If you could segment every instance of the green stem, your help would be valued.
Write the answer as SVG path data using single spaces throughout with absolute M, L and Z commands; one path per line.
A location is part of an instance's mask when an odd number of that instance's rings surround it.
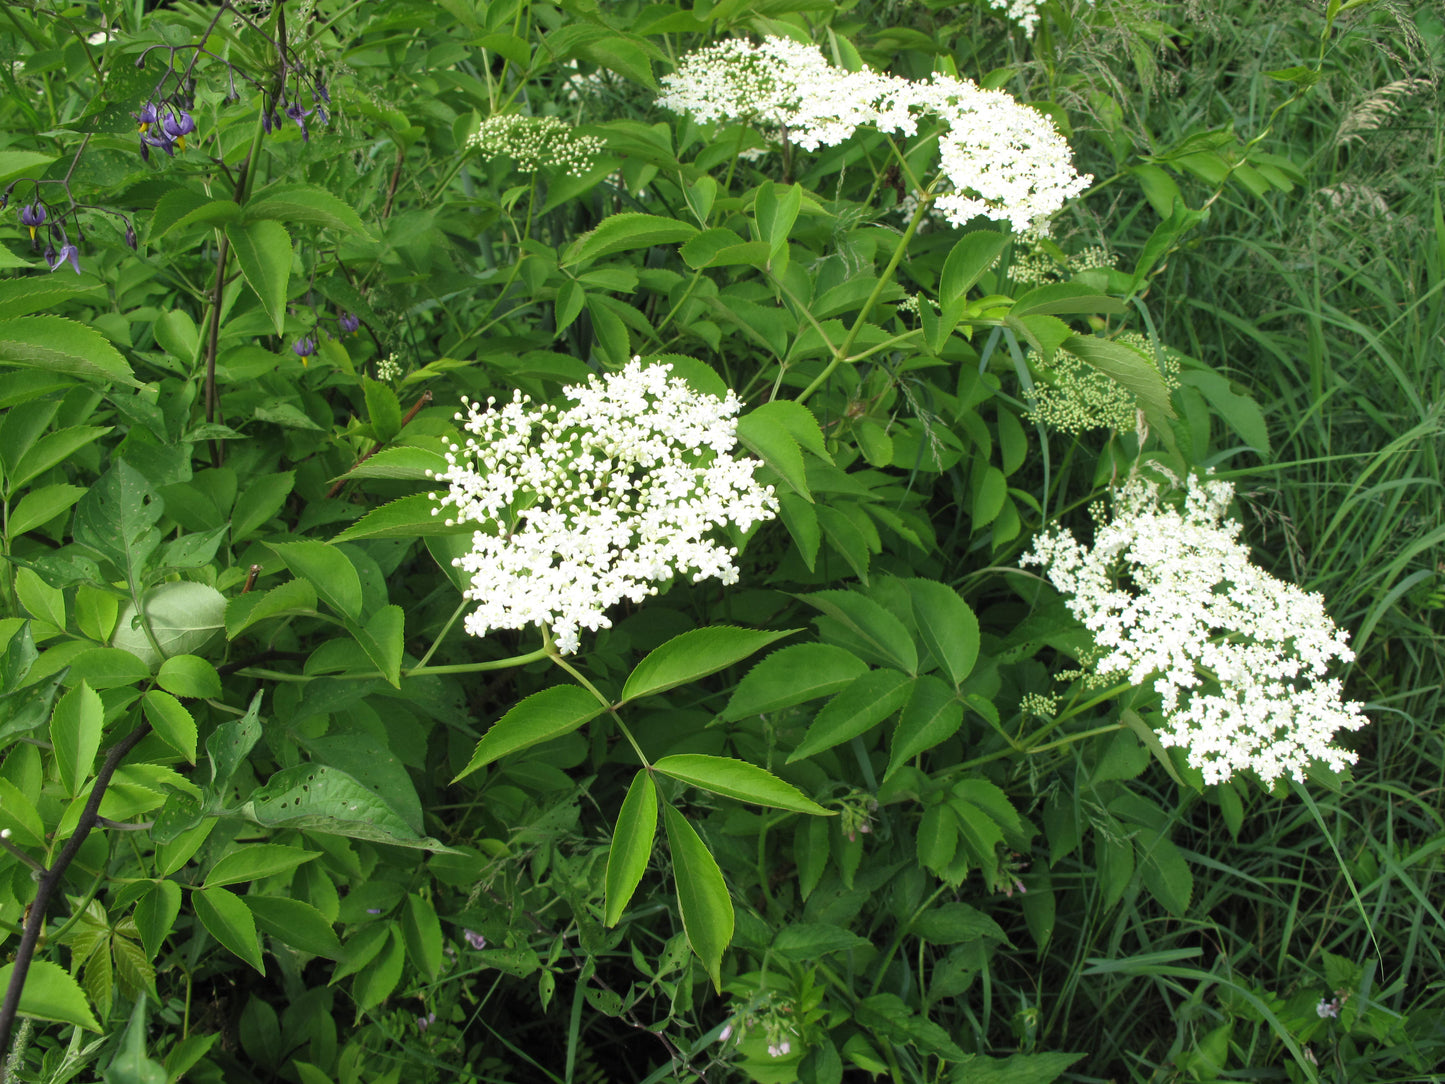
M 464 598 L 459 604 L 431 645 L 419 661 L 415 669 L 425 668 L 450 630 L 469 604 L 469 600 Z
M 839 365 L 846 360 L 852 361 L 848 354 L 870 315 L 872 309 L 892 279 L 912 239 L 925 217 L 932 202 L 932 187 L 920 197 L 918 205 L 889 261 L 859 313 L 843 342 L 839 345 L 825 369 L 796 398 L 796 402 L 803 403 L 830 378 Z
M 525 665 L 550 657 L 546 647 L 525 654 L 504 659 L 462 664 L 428 665 L 419 665 L 401 671 L 401 677 L 405 678 L 417 676 L 459 674 L 492 671 Z M 294 674 L 257 667 L 245 667 L 234 671 L 237 675 L 265 680 L 299 683 L 305 683 L 321 677 L 340 677 L 355 680 L 370 680 L 386 677 L 380 671 L 321 675 Z
M 947 889 L 947 885 L 941 886 L 918 907 L 906 923 L 900 925 L 886 952 L 874 968 L 875 974 L 870 991 L 870 996 L 877 993 L 881 985 L 888 965 L 901 946 L 913 924 Z
M 579 671 L 568 662 L 556 648 L 549 629 L 543 624 L 544 652 L 562 669 L 593 696 L 601 704 L 616 723 L 620 731 L 632 747 L 644 769 L 651 773 L 652 767 L 637 741 L 616 710 L 612 702 L 604 695 Z

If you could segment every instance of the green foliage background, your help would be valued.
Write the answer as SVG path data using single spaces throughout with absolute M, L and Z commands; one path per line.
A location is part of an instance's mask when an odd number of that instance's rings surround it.
M 1048 0 L 1032 38 L 981 2 L 465 0 L 215 6 L 24 1 L 0 16 L 0 186 L 11 186 L 0 228 L 0 805 L 1 987 L 31 956 L 6 1078 L 51 1081 L 762 1081 L 1430 1080 L 1445 1053 L 1441 687 L 1441 382 L 1445 233 L 1439 192 L 1445 16 L 1437 4 L 1371 0 L 1315 5 Z M 466 637 L 456 568 L 469 537 L 432 517 L 427 470 L 441 470 L 461 396 L 544 398 L 636 355 L 670 361 L 695 387 L 741 395 L 740 437 L 783 502 L 780 519 L 740 538 L 740 584 L 675 582 L 560 660 L 535 631 Z M 1068 677 L 1091 645 L 1058 596 L 1016 563 L 1039 529 L 1071 524 L 1140 460 L 1230 477 L 1256 562 L 1323 597 L 1359 654 L 1346 683 L 1371 716 L 1351 777 L 1212 786 L 1153 736 L 1157 695 Z M 658 78 L 708 40 L 781 34 L 817 43 L 835 64 L 917 77 L 950 70 L 1048 111 L 1095 182 L 1037 243 L 980 220 L 963 231 L 907 212 L 905 176 L 933 169 L 937 141 L 866 133 L 812 154 L 657 109 Z M 1130 382 L 1149 422 L 1145 432 L 1054 434 L 1029 420 L 1030 391 L 1055 349 Z M 467 138 L 501 112 L 561 118 L 605 147 L 583 176 L 483 156 Z M 169 65 L 197 123 L 186 149 L 141 159 L 135 119 Z M 17 214 L 39 194 L 66 223 L 83 271 L 48 270 Z M 308 110 L 304 135 L 277 92 Z

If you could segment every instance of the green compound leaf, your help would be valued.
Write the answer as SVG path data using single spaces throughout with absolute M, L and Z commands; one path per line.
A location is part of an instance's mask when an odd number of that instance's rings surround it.
M 84 993 L 74 978 L 63 967 L 45 960 L 33 959 L 30 964 L 21 994 L 18 1011 L 20 1015 L 46 1021 L 72 1024 L 97 1032 L 101 1031 Z M 0 989 L 8 989 L 15 965 L 11 963 L 0 969 Z
M 448 523 L 445 514 L 433 514 L 438 504 L 423 492 L 400 498 L 374 509 L 337 535 L 332 541 L 339 542 L 373 538 L 409 538 L 464 535 L 469 536 L 475 531 L 475 525 L 464 523 Z M 350 476 L 363 477 L 367 475 L 353 472 Z
M 357 569 L 342 551 L 329 544 L 313 540 L 267 544 L 282 560 L 293 574 L 310 582 L 320 597 L 341 614 L 353 621 L 359 621 L 363 603 L 363 592 Z
M 978 621 L 972 610 L 953 589 L 944 584 L 924 579 L 910 579 L 904 581 L 909 593 L 920 636 L 930 652 L 939 663 L 956 688 L 972 670 L 978 655 L 980 640 Z
M 686 241 L 699 232 L 696 227 L 674 219 L 643 213 L 622 213 L 606 218 L 598 227 L 581 237 L 571 246 L 562 262 L 564 266 L 583 264 L 616 252 Z
M 603 707 L 593 695 L 575 685 L 558 685 L 541 691 L 522 700 L 497 721 L 479 741 L 470 761 L 453 782 L 507 754 L 571 733 L 603 711 Z
M 62 697 L 56 705 L 51 720 L 50 733 L 56 765 L 64 791 L 71 797 L 76 796 L 90 777 L 101 739 L 104 719 L 104 711 L 100 696 L 82 680 L 80 684 Z
M 645 872 L 652 852 L 658 817 L 658 803 L 655 785 L 646 770 L 640 770 L 634 778 L 620 810 L 610 849 L 606 873 L 605 924 L 609 927 L 616 926 Z
M 53 374 L 61 374 L 117 383 L 132 387 L 140 386 L 122 355 L 98 331 L 74 321 L 57 316 L 37 315 L 0 320 L 0 364 L 44 370 Z
M 196 762 L 198 731 L 194 716 L 170 693 L 152 689 L 143 694 L 142 703 L 145 718 L 157 735 L 192 764 Z
M 285 944 L 304 952 L 338 961 L 343 955 L 342 946 L 331 925 L 317 908 L 305 901 L 283 897 L 250 895 L 241 898 L 251 911 L 260 929 Z
M 818 713 L 799 746 L 788 756 L 788 764 L 808 758 L 862 734 L 899 710 L 908 700 L 912 683 L 909 676 L 893 669 L 879 669 L 863 673 L 839 693 Z
M 750 670 L 739 683 L 722 716 L 726 720 L 736 720 L 751 715 L 769 713 L 836 693 L 868 670 L 867 664 L 846 649 L 829 644 L 812 643 L 792 645 L 771 653 Z
M 925 675 L 915 681 L 907 704 L 904 708 L 893 739 L 886 779 L 911 758 L 943 742 L 956 733 L 963 721 L 964 708 L 955 691 L 941 680 L 931 675 Z
M 255 924 L 252 914 L 240 897 L 224 888 L 193 890 L 190 899 L 196 914 L 205 928 L 226 948 L 264 975 L 265 971 Z
M 711 792 L 754 804 L 814 815 L 831 816 L 835 814 L 809 799 L 793 786 L 760 767 L 739 759 L 699 754 L 680 754 L 662 758 L 653 765 L 655 771 Z
M 136 589 L 142 585 L 144 574 L 161 541 L 161 535 L 156 526 L 164 512 L 164 503 L 143 475 L 123 460 L 118 460 L 77 503 L 74 527 L 75 541 L 112 562 L 129 584 Z
M 901 621 L 872 598 L 857 591 L 843 590 L 825 590 L 798 598 L 816 608 L 833 620 L 841 636 L 825 633 L 826 638 L 853 645 L 861 657 L 868 658 L 915 675 L 918 667 L 917 651 L 910 633 Z
M 207 873 L 203 886 L 207 889 L 229 885 L 247 883 L 290 870 L 306 862 L 320 857 L 320 852 L 277 844 L 262 844 L 248 843 L 220 858 Z
M 240 813 L 265 827 L 294 829 L 436 851 L 451 850 L 438 841 L 415 832 L 404 817 L 373 791 L 344 771 L 323 764 L 303 764 L 276 772 L 263 786 L 252 792 Z
M 354 208 L 323 188 L 307 184 L 276 184 L 258 191 L 244 209 L 244 218 L 248 224 L 267 219 L 294 224 L 311 225 L 339 230 L 367 239 L 371 236 Z
M 752 630 L 728 626 L 715 626 L 686 632 L 661 645 L 642 660 L 626 680 L 620 701 L 625 702 L 671 689 L 716 672 L 744 659 L 771 643 L 800 631 L 795 629 L 778 632 Z
M 213 587 L 198 582 L 180 581 L 160 584 L 145 593 L 143 600 L 147 621 L 166 657 L 194 656 L 223 630 L 227 600 Z M 115 647 L 130 652 L 151 668 L 162 662 L 136 618 L 135 606 L 129 603 L 119 615 L 112 642 Z
M 181 654 L 169 657 L 162 664 L 157 674 L 157 683 L 166 691 L 178 697 L 206 699 L 219 697 L 222 693 L 219 673 L 213 665 L 204 659 L 192 654 Z
M 673 859 L 675 883 L 682 920 L 689 944 L 701 960 L 717 990 L 721 989 L 720 971 L 722 956 L 732 938 L 734 927 L 734 912 L 726 884 L 718 864 L 686 818 L 670 806 L 664 806 L 664 821 Z
M 277 335 L 283 334 L 286 315 L 286 302 L 292 263 L 292 245 L 290 236 L 280 222 L 264 219 L 240 224 L 232 223 L 225 226 L 225 233 L 235 253 L 243 275 L 270 317 Z

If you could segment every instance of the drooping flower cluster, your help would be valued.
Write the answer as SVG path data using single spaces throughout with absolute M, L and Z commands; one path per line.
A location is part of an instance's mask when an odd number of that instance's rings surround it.
M 79 243 L 85 241 L 80 212 L 86 211 L 113 216 L 123 224 L 125 242 L 132 250 L 138 246 L 134 223 L 126 214 L 105 207 L 77 202 L 71 192 L 68 180 L 22 178 L 13 182 L 0 193 L 0 211 L 8 208 L 16 185 L 31 185 L 33 192 L 31 201 L 20 206 L 18 218 L 21 224 L 28 232 L 33 250 L 43 251 L 44 259 L 52 272 L 67 264 L 78 274 L 82 273 Z M 58 186 L 64 191 L 66 204 L 48 202 L 39 196 L 41 185 Z M 72 241 L 68 228 L 75 230 L 76 240 Z
M 186 106 L 190 103 L 188 97 L 183 104 L 176 100 L 146 101 L 138 113 L 133 113 L 140 136 L 140 152 L 143 161 L 148 161 L 151 148 L 161 149 L 168 157 L 173 157 L 177 150 L 185 151 L 185 138 L 196 131 L 196 122 Z
M 1224 518 L 1234 487 L 1220 480 L 1191 478 L 1183 510 L 1162 504 L 1160 485 L 1133 477 L 1117 496 L 1113 518 L 1099 524 L 1092 550 L 1080 545 L 1067 530 L 1042 534 L 1020 563 L 1039 565 L 1095 639 L 1101 654 L 1094 664 L 1097 673 L 1122 676 L 1140 686 L 1149 681 L 1162 698 L 1167 727 L 1158 734 L 1163 745 L 1186 747 L 1189 760 L 1210 784 L 1225 781 L 1238 771 L 1253 770 L 1267 784 L 1287 774 L 1299 781 L 1312 759 L 1338 771 L 1356 759 L 1354 753 L 1330 744 L 1337 731 L 1360 729 L 1366 722 L 1359 703 L 1342 701 L 1340 679 L 1325 677 L 1331 660 L 1353 660 L 1346 636 L 1326 615 L 1321 598 L 1271 576 L 1249 562 L 1249 550 L 1238 541 L 1241 524 Z
M 757 45 L 736 39 L 720 42 L 684 57 L 675 73 L 665 78 L 659 104 L 703 121 L 744 121 L 807 150 L 841 143 L 864 125 L 912 136 L 922 124 L 940 125 L 940 165 L 951 188 L 937 198 L 936 209 L 957 226 L 978 215 L 1010 223 L 1016 231 L 1039 227 L 1070 198 L 1083 190 L 1092 178 L 1075 173 L 1069 147 L 1047 116 L 1022 104 L 1002 90 L 986 90 L 969 81 L 938 74 L 921 83 L 864 69 L 855 73 L 830 65 L 817 47 L 774 36 Z
M 655 584 L 687 571 L 695 582 L 710 578 L 736 583 L 735 549 L 708 538 L 714 529 L 731 523 L 743 530 L 775 515 L 778 505 L 771 489 L 753 482 L 756 460 L 735 458 L 737 398 L 731 391 L 724 400 L 694 391 L 666 365 L 645 365 L 636 357 L 621 371 L 563 389 L 572 406 L 536 405 L 519 391 L 508 404 L 471 404 L 457 416 L 469 436 L 447 454 L 448 469 L 434 477 L 450 485 L 433 514 L 450 507 L 451 521 L 477 524 L 471 552 L 454 562 L 472 577 L 465 595 L 480 605 L 464 620 L 467 631 L 480 637 L 492 629 L 547 625 L 563 653 L 577 650 L 581 630 L 611 626 L 605 610 L 624 599 L 639 602 L 658 591 Z
M 1120 432 L 1134 431 L 1139 408 L 1137 396 L 1124 385 L 1074 355 L 1058 349 L 1047 364 L 1035 359 L 1033 363 L 1039 376 L 1048 381 L 1035 383 L 1029 394 L 1031 401 L 1027 414 L 1030 419 L 1058 431 L 1074 434 L 1101 427 Z M 1161 378 L 1170 392 L 1179 387 L 1179 363 L 1176 355 L 1162 349 Z M 1154 350 L 1147 337 L 1131 332 L 1120 335 L 1116 341 L 1137 350 L 1150 364 L 1154 363 Z
M 223 100 L 227 105 L 240 100 L 242 93 L 237 81 L 261 95 L 261 123 L 267 135 L 282 130 L 283 117 L 296 125 L 306 143 L 311 135 L 308 119 L 326 126 L 330 120 L 331 97 L 321 72 L 305 65 L 293 47 L 275 38 L 240 9 L 225 2 L 217 6 L 210 24 L 199 43 L 180 45 L 150 45 L 137 58 L 136 67 L 144 67 L 151 53 L 159 50 L 166 55 L 166 67 L 141 110 L 132 114 L 138 126 L 142 159 L 148 161 L 151 147 L 162 150 L 168 157 L 185 148 L 185 137 L 197 129 L 194 116 L 197 65 L 205 58 L 209 68 L 220 65 L 225 71 L 226 89 Z M 233 15 L 235 29 L 247 28 L 264 39 L 277 57 L 279 71 L 267 71 L 262 80 L 253 77 L 234 61 L 208 49 L 206 43 L 212 29 L 227 10 Z M 310 109 L 302 104 L 309 94 Z
M 506 114 L 489 117 L 467 141 L 467 146 L 478 150 L 484 158 L 509 157 L 515 161 L 517 168 L 525 172 L 534 172 L 545 166 L 554 166 L 574 176 L 584 176 L 591 168 L 596 155 L 606 146 L 600 138 L 578 134 L 571 125 L 555 117 Z

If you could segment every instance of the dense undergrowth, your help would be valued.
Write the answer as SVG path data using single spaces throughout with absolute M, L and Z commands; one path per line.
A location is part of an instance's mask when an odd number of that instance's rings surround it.
M 561 0 L 201 5 L 22 2 L 0 14 L 0 407 L 0 827 L 6 1079 L 43 1081 L 806 1081 L 1427 1081 L 1445 1056 L 1443 663 L 1442 360 L 1445 350 L 1445 224 L 1440 193 L 1445 11 L 1429 3 L 1021 3 Z M 1207 472 L 1235 487 L 1227 510 L 1259 569 L 1320 596 L 1357 656 L 1335 670 L 1370 724 L 1337 740 L 1358 755 L 1351 770 L 1215 775 L 1207 759 L 1159 742 L 1170 724 L 1155 678 L 1089 672 L 1103 652 L 1028 553 L 1061 527 L 1088 541 L 1127 482 Z M 487 458 L 506 430 L 464 453 L 468 401 L 568 405 L 564 390 L 628 370 L 632 357 L 669 364 L 688 387 L 608 400 L 535 457 L 580 516 L 642 507 L 660 470 L 625 460 L 639 420 L 695 411 L 739 436 L 735 449 L 667 430 L 712 547 L 669 533 L 660 566 L 573 624 L 544 619 L 603 590 L 528 610 L 543 572 L 454 557 L 530 543 L 527 494 L 497 496 L 525 456 Z M 915 127 L 887 128 L 876 99 L 845 134 L 816 141 L 764 112 L 701 119 L 721 91 L 690 99 L 667 79 L 709 42 L 812 42 L 776 72 L 750 52 L 749 93 L 869 67 L 909 81 Z M 934 74 L 1005 92 L 1051 118 L 1088 186 L 1026 232 L 979 177 L 1034 160 L 998 133 L 1037 116 Z M 433 512 L 445 491 L 504 511 L 457 527 Z M 548 568 L 565 583 L 600 528 L 591 520 Z M 758 461 L 751 480 L 703 481 L 727 454 Z M 1134 566 L 1117 586 L 1143 592 L 1149 570 Z M 1203 666 L 1203 689 L 1245 681 Z M 465 480 L 446 454 L 487 465 Z M 947 211 L 960 190 L 985 214 Z M 1253 635 L 1216 627 L 1215 648 Z

